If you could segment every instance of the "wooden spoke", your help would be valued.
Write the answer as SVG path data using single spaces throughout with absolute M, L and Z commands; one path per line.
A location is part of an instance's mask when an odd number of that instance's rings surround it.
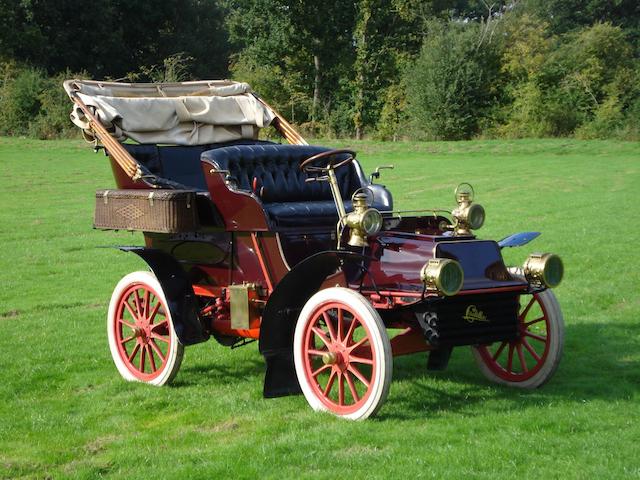
M 327 370 L 332 368 L 332 365 L 323 365 L 318 369 L 313 372 L 312 371 L 312 376 L 315 378 L 321 373 Z
M 535 302 L 537 300 L 533 296 L 527 305 L 523 310 L 519 316 L 519 317 L 523 322 L 526 317 L 529 311 Z
M 157 344 L 156 344 L 154 339 L 150 339 L 149 343 L 158 356 L 161 360 L 163 363 L 166 359 L 165 356 Z
M 523 346 L 524 346 L 534 359 L 538 362 L 542 359 L 526 340 L 523 337 L 522 342 Z
M 326 311 L 321 313 L 323 314 L 322 315 L 325 323 L 328 329 L 330 337 L 332 342 L 336 342 L 337 340 L 336 332 L 334 328 L 333 323 Z
M 357 392 L 349 371 L 346 371 L 344 375 L 345 378 L 350 391 L 354 402 L 359 402 L 360 398 Z
M 151 348 L 148 344 L 146 345 L 147 355 L 148 357 L 151 365 L 151 369 L 153 373 L 154 372 L 157 370 L 155 360 Z
M 335 380 L 336 375 L 336 371 L 332 370 L 330 375 L 326 386 L 323 392 L 325 396 L 328 396 L 329 392 L 330 392 Z
M 516 348 L 520 364 L 523 371 L 523 372 L 527 372 L 528 370 L 524 357 L 523 352 L 522 345 L 517 343 Z
M 140 348 L 140 344 L 138 341 L 134 347 L 131 353 L 128 357 L 129 362 L 132 363 L 133 361 L 133 359 Z
M 512 344 L 509 344 L 508 354 L 507 371 L 512 372 L 513 370 L 512 366 L 513 360 L 513 358 L 514 348 Z
M 355 356 L 351 355 L 350 357 L 349 355 L 349 361 L 352 363 L 358 363 L 372 365 L 374 363 L 372 359 Z
M 316 327 L 312 327 L 312 330 L 328 348 L 330 346 L 332 342 L 327 338 L 324 332 L 320 329 Z
M 364 376 L 355 366 L 351 365 L 349 365 L 348 370 L 349 371 L 361 382 L 368 388 L 370 384 L 369 380 L 367 380 Z
M 545 343 L 546 343 L 546 336 L 542 336 L 540 335 L 534 334 L 528 331 L 525 331 L 524 335 L 525 335 L 532 338 L 542 342 Z
M 492 358 L 495 362 L 499 357 L 508 343 L 509 342 L 503 341 L 492 357 Z

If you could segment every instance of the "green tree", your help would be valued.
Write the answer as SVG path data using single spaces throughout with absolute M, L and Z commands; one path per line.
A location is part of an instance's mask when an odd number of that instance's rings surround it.
M 133 2 L 122 0 L 103 0 L 98 8 L 88 8 L 86 3 L 79 0 L 0 0 L 0 52 L 0 58 L 11 58 L 28 63 L 52 73 L 60 72 L 68 68 L 74 71 L 86 70 L 93 76 L 118 78 L 142 66 L 160 64 L 164 58 L 181 52 L 194 58 L 193 75 L 212 76 L 225 76 L 228 71 L 228 44 L 220 10 L 215 0 L 169 0 L 158 2 L 151 0 L 140 0 Z
M 275 81 L 290 99 L 303 97 L 311 100 L 303 103 L 310 108 L 306 113 L 299 112 L 301 119 L 317 121 L 324 105 L 328 111 L 341 95 L 341 80 L 352 75 L 349 69 L 353 61 L 352 32 L 355 10 L 353 4 L 337 0 L 320 3 L 289 0 L 229 0 L 227 7 L 229 14 L 227 22 L 232 42 L 241 53 L 234 58 L 232 69 L 239 79 L 238 73 L 249 73 L 251 77 L 264 82 L 253 86 L 271 99 L 268 78 L 269 74 L 276 75 Z M 291 84 L 290 78 L 296 79 L 295 85 Z M 286 107 L 280 103 L 279 107 L 286 111 Z M 276 97 L 283 96 L 274 91 Z
M 482 121 L 489 113 L 489 109 L 499 98 L 495 87 L 499 71 L 499 52 L 496 42 L 483 41 L 484 36 L 481 26 L 475 23 L 450 22 L 446 25 L 440 22 L 431 24 L 420 54 L 415 62 L 415 66 L 407 71 L 406 78 L 409 112 L 414 127 L 424 136 L 428 138 L 449 140 L 470 138 L 479 132 Z

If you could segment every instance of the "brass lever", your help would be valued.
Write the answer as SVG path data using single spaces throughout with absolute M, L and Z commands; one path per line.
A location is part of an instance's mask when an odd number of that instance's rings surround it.
M 381 178 L 380 177 L 380 170 L 385 169 L 394 169 L 394 165 L 381 165 L 383 166 L 378 166 L 372 174 L 371 172 L 370 179 L 370 183 L 373 183 L 375 177 L 375 179 Z

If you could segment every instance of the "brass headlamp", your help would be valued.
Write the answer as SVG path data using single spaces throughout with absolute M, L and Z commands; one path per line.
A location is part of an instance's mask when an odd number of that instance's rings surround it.
M 346 215 L 343 223 L 350 228 L 350 236 L 348 244 L 355 247 L 363 247 L 367 245 L 367 237 L 376 234 L 381 230 L 383 221 L 382 216 L 378 210 L 374 208 L 370 208 L 367 201 L 367 195 L 363 192 L 358 192 L 352 198 L 353 211 Z
M 464 280 L 464 274 L 462 268 L 458 262 L 450 259 L 435 258 L 429 260 L 422 268 L 420 272 L 420 277 L 428 290 L 435 291 L 445 296 L 452 296 L 458 293 L 462 287 Z
M 481 228 L 485 220 L 485 210 L 481 205 L 473 203 L 474 193 L 473 187 L 467 183 L 462 183 L 455 189 L 455 196 L 458 207 L 452 211 L 452 215 L 455 219 L 454 230 L 455 235 L 462 236 L 472 235 L 471 230 L 475 230 Z
M 559 256 L 551 253 L 531 253 L 523 265 L 523 272 L 528 282 L 535 287 L 545 287 L 552 288 L 558 286 L 563 278 L 564 270 L 563 263 Z

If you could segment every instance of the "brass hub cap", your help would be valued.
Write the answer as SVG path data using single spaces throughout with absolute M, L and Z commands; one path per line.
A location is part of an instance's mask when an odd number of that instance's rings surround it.
M 338 363 L 340 358 L 339 356 L 340 355 L 335 352 L 328 352 L 324 354 L 323 353 L 322 359 L 324 364 L 327 365 L 334 365 Z

